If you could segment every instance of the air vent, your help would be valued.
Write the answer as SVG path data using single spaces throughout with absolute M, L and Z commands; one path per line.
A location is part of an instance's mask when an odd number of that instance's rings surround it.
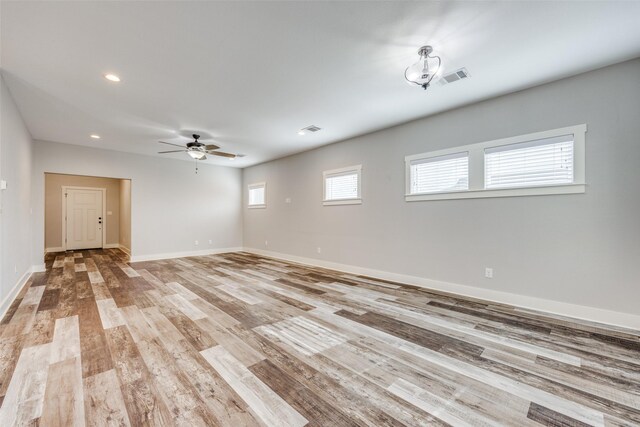
M 469 74 L 465 67 L 455 71 L 451 73 L 444 75 L 440 80 L 439 78 L 438 84 L 441 86 L 458 81 L 459 80 L 468 78 Z
M 298 131 L 298 135 L 304 135 L 310 132 L 313 133 L 320 131 L 321 129 L 320 127 L 313 125 L 311 125 L 301 129 Z

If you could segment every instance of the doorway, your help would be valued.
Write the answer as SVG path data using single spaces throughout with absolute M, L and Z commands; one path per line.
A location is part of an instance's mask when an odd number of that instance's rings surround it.
M 75 250 L 103 248 L 103 242 L 107 239 L 104 235 L 106 230 L 103 223 L 103 218 L 106 216 L 104 210 L 106 206 L 106 188 L 84 188 L 63 186 L 62 189 L 64 200 L 62 204 L 63 208 L 63 234 L 65 238 L 65 250 Z
M 98 248 L 111 249 L 118 248 L 130 256 L 131 240 L 131 180 L 127 179 L 63 174 L 45 173 L 45 254 L 73 250 L 98 249 Z

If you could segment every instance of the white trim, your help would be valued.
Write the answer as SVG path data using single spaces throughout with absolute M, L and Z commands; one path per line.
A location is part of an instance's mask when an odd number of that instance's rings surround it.
M 63 252 L 65 251 L 64 247 L 51 247 L 49 248 L 45 248 L 45 253 L 52 253 Z
M 120 247 L 119 243 L 111 243 L 107 244 L 103 244 L 103 249 L 113 249 L 115 248 L 119 249 Z
M 119 243 L 118 248 L 124 252 L 128 255 L 131 256 L 131 250 L 125 246 Z
M 9 292 L 5 297 L 0 304 L 0 320 L 4 318 L 9 308 L 16 298 L 22 288 L 28 281 L 32 273 L 32 269 L 30 268 L 24 273 Z
M 362 204 L 362 199 L 358 198 L 359 199 L 347 199 L 333 200 L 323 201 L 323 205 L 326 206 L 341 205 L 345 205 Z
M 178 258 L 196 256 L 201 256 L 233 252 L 238 252 L 242 251 L 242 247 L 235 247 L 231 248 L 221 248 L 204 250 L 196 251 L 188 251 L 168 253 L 163 253 L 131 256 L 131 262 L 135 262 L 157 260 Z
M 247 207 L 250 209 L 262 209 L 266 208 L 267 202 L 267 197 L 266 182 L 256 182 L 258 183 L 249 184 L 247 187 Z M 252 204 L 254 205 L 249 204 L 249 194 L 252 189 L 257 189 L 259 188 L 263 188 L 264 199 L 264 203 L 262 204 Z
M 572 126 L 494 140 L 449 148 L 430 152 L 405 156 L 405 202 L 453 199 L 482 198 L 541 195 L 560 194 L 573 194 L 584 193 L 586 188 L 585 171 L 585 135 L 587 131 L 586 123 Z M 484 176 L 484 161 L 485 149 L 535 140 L 555 137 L 570 134 L 574 135 L 574 183 L 567 185 L 494 189 L 485 189 Z M 469 161 L 469 190 L 451 192 L 411 194 L 411 165 L 412 161 L 444 156 L 467 152 Z
M 362 164 L 330 170 L 323 171 L 323 205 L 326 206 L 341 205 L 362 204 Z M 349 199 L 327 199 L 326 182 L 328 177 L 353 174 L 353 173 L 357 174 L 357 198 Z
M 44 265 L 40 266 L 31 266 L 20 278 L 9 292 L 4 298 L 0 304 L 0 320 L 2 320 L 13 303 L 23 288 L 29 280 L 34 272 L 44 271 Z
M 640 316 L 632 314 L 613 311 L 604 309 L 521 295 L 472 286 L 440 281 L 419 277 L 361 267 L 270 251 L 245 247 L 243 251 L 307 265 L 331 269 L 352 274 L 357 274 L 426 288 L 504 304 L 545 313 L 559 315 L 576 319 L 636 330 L 640 330 Z
M 61 186 L 62 192 L 62 246 L 65 252 L 67 247 L 66 240 L 67 236 L 66 235 L 66 204 L 67 206 L 65 194 L 68 189 L 75 190 L 98 190 L 102 192 L 102 248 L 105 249 L 106 235 L 107 224 L 106 211 L 106 188 L 91 187 L 69 186 Z M 80 248 L 75 250 L 81 250 Z
M 452 192 L 448 192 L 424 194 L 417 194 L 413 195 L 409 194 L 405 194 L 405 201 L 410 202 L 414 201 L 458 199 L 481 198 L 511 197 L 545 195 L 562 194 L 574 194 L 585 193 L 586 185 L 582 184 L 569 184 L 571 185 L 531 187 L 514 189 L 473 190 L 467 190 Z
M 33 265 L 32 268 L 32 272 L 36 273 L 37 272 L 45 272 L 46 270 L 46 266 L 45 264 L 42 264 L 38 265 Z

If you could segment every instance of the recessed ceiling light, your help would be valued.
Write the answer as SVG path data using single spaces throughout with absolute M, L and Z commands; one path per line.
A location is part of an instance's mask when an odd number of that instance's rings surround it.
M 114 82 L 120 82 L 120 78 L 117 75 L 113 74 L 105 74 L 104 77 L 108 80 Z
M 92 134 L 89 136 L 93 139 L 100 139 L 101 137 L 99 135 L 95 134 Z
M 305 134 L 305 132 L 301 130 L 299 132 L 298 130 L 298 135 L 304 136 Z

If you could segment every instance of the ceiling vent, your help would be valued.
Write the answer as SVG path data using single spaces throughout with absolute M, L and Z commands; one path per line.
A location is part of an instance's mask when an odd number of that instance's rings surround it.
M 438 82 L 439 85 L 442 86 L 464 79 L 469 78 L 469 74 L 465 67 L 455 71 L 451 73 L 444 75 Z
M 317 126 L 313 125 L 310 125 L 310 126 L 303 128 L 302 131 L 309 132 L 317 132 L 321 130 L 321 128 Z

